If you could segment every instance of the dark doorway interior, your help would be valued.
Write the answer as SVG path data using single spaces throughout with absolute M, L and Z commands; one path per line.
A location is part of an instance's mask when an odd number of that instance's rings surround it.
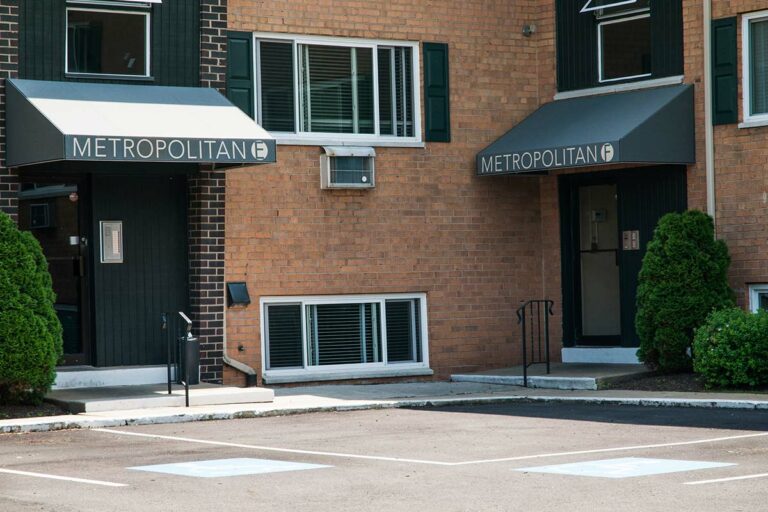
M 39 179 L 22 183 L 19 195 L 19 225 L 22 230 L 30 231 L 39 242 L 47 259 L 56 297 L 55 308 L 63 328 L 64 365 L 91 365 L 91 335 L 88 229 L 88 188 L 85 179 L 69 177 L 64 181 L 59 177 L 60 181 Z
M 660 217 L 669 212 L 684 211 L 687 206 L 685 166 L 657 166 L 595 173 L 564 175 L 559 178 L 563 298 L 563 323 L 564 343 L 566 347 L 580 345 L 637 347 L 639 343 L 634 327 L 635 303 L 638 276 L 646 248 Z

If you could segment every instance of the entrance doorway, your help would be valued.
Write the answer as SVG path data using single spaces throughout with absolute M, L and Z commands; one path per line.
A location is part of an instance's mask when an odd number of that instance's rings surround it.
M 658 221 L 665 213 L 685 211 L 687 205 L 685 166 L 659 166 L 593 173 L 566 175 L 559 177 L 561 236 L 564 346 L 638 347 L 639 342 L 634 326 L 635 306 L 638 276 L 646 249 Z
M 32 233 L 40 244 L 47 260 L 56 299 L 54 307 L 63 329 L 64 365 L 91 365 L 90 273 L 88 223 L 88 202 L 87 183 L 82 179 L 69 178 L 64 182 L 38 180 L 22 183 L 19 195 L 19 225 L 21 229 Z
M 161 312 L 188 311 L 187 175 L 144 167 L 141 173 L 108 174 L 99 172 L 78 174 L 51 173 L 30 175 L 23 181 L 19 195 L 19 228 L 31 232 L 40 243 L 47 260 L 56 296 L 55 308 L 63 327 L 64 365 L 90 365 L 101 367 L 162 365 L 167 359 L 166 339 L 160 328 Z

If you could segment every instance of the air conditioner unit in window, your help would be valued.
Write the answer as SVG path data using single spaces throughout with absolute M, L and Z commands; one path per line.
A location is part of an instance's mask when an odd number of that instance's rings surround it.
M 373 188 L 375 184 L 375 169 L 374 162 L 376 154 L 374 148 L 370 147 L 330 146 L 324 146 L 324 152 L 321 156 L 321 189 L 355 188 Z

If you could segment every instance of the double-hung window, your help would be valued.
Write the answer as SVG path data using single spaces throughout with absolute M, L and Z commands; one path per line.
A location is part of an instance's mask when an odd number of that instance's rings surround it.
M 66 12 L 66 42 L 65 73 L 72 75 L 101 75 L 109 77 L 150 77 L 150 2 L 84 2 L 69 0 Z
M 371 145 L 382 142 L 407 144 L 420 141 L 420 110 L 418 90 L 418 45 L 410 42 L 384 42 L 330 38 L 312 38 L 258 33 L 255 37 L 257 119 L 263 127 L 277 136 L 278 140 L 303 141 L 347 141 Z
M 430 373 L 427 362 L 426 297 L 422 294 L 399 295 L 279 298 L 262 298 L 262 331 L 265 377 L 268 382 L 282 382 L 399 375 L 414 375 Z
M 744 121 L 753 121 L 768 122 L 768 11 L 761 12 L 744 15 L 742 19 L 742 43 L 743 99 Z
M 648 0 L 636 0 L 632 2 L 619 2 L 605 3 L 606 7 L 593 11 L 597 17 L 599 82 L 608 82 L 642 78 L 651 76 L 651 20 Z M 601 2 L 595 2 L 596 9 Z

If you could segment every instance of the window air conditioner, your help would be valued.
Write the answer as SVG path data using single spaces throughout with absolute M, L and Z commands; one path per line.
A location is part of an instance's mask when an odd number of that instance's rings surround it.
M 321 189 L 330 189 L 373 188 L 375 184 L 374 160 L 376 155 L 373 147 L 329 146 L 324 146 L 324 152 L 321 156 Z

